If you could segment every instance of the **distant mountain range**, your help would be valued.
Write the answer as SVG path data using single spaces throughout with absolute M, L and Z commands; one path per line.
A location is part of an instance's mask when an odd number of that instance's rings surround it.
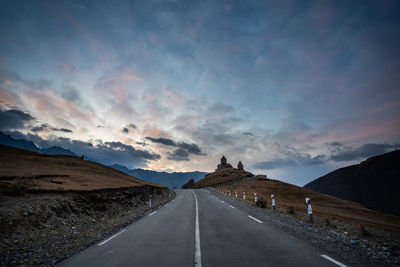
M 378 156 L 372 157 L 358 164 L 339 169 L 325 175 L 305 185 L 304 187 L 320 193 L 331 195 L 343 199 L 360 203 L 369 208 L 396 215 L 400 215 L 400 151 L 393 151 Z
M 26 150 L 35 152 L 48 154 L 55 155 L 61 155 L 76 156 L 76 154 L 71 151 L 72 150 L 62 148 L 62 147 L 57 146 L 53 146 L 46 148 L 42 148 L 42 149 L 35 145 L 32 141 L 28 141 L 23 139 L 15 139 L 9 135 L 0 132 L 0 144 L 9 146 Z
M 127 167 L 117 164 L 110 166 L 111 167 L 125 173 L 138 178 L 151 182 L 163 185 L 172 188 L 174 187 L 179 188 L 185 183 L 192 178 L 197 181 L 205 177 L 205 175 L 209 173 L 196 171 L 194 172 L 175 172 L 171 173 L 165 172 L 161 172 L 136 168 L 138 169 L 128 169 Z

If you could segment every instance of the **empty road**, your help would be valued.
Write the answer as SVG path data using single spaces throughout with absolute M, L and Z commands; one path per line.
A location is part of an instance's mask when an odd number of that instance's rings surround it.
M 282 231 L 243 212 L 215 197 L 206 189 L 198 190 L 177 190 L 177 197 L 171 202 L 121 230 L 117 233 L 64 261 L 58 266 L 221 266 L 345 266 L 333 262 L 335 260 L 322 257 L 324 253 L 289 235 Z

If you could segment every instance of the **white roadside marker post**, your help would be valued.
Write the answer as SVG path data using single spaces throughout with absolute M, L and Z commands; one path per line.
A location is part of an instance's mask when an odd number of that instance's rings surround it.
M 235 192 L 235 197 L 237 200 L 237 192 Z
M 229 197 L 231 197 L 231 192 L 229 190 Z
M 254 193 L 254 200 L 257 205 L 257 193 Z
M 243 192 L 243 203 L 245 200 L 245 192 Z
M 275 212 L 275 198 L 274 194 L 271 194 L 271 200 L 273 209 Z
M 153 207 L 152 206 L 152 195 L 150 195 L 149 198 L 149 208 Z
M 310 222 L 313 223 L 313 218 L 312 209 L 310 201 L 310 198 L 305 198 L 306 205 L 307 207 L 307 211 L 310 218 Z

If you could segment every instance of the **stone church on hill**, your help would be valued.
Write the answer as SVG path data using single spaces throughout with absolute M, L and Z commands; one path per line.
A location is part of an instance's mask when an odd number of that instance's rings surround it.
M 221 170 L 227 168 L 233 168 L 231 164 L 227 163 L 227 160 L 225 156 L 224 155 L 221 159 L 221 163 L 217 165 L 217 167 L 216 171 Z M 244 170 L 244 169 L 243 165 L 241 161 L 239 161 L 237 168 L 239 170 Z

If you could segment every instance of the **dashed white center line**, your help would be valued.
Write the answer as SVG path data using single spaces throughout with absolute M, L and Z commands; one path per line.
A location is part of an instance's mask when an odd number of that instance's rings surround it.
M 151 216 L 157 212 L 158 211 L 155 211 L 150 214 L 148 215 Z
M 347 266 L 326 255 L 321 255 L 322 257 L 334 263 L 339 266 L 343 267 L 347 267 Z
M 258 222 L 258 223 L 262 223 L 263 222 L 249 215 L 248 216 L 248 217 Z
M 237 209 L 231 205 L 229 206 L 233 209 Z
M 114 235 L 102 242 L 97 245 L 100 246 L 106 243 L 111 240 L 125 231 L 127 230 L 123 230 L 118 233 Z
M 200 236 L 199 224 L 198 207 L 198 203 L 196 195 L 192 190 L 192 193 L 195 199 L 196 209 L 195 234 L 195 256 L 194 263 L 195 267 L 202 267 L 201 256 Z

